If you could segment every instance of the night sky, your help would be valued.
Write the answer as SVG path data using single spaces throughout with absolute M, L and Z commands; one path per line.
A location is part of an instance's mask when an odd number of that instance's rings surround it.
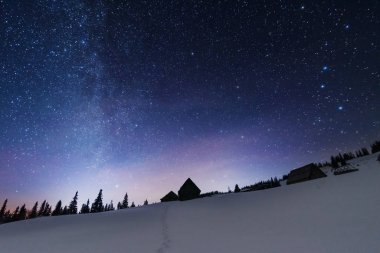
M 170 190 L 176 190 L 190 176 L 203 191 L 220 190 L 225 191 L 237 183 L 242 186 L 275 176 L 280 176 L 303 164 L 328 160 L 330 155 L 367 146 L 380 137 L 380 1 L 276 1 L 123 1 L 44 0 L 28 1 L 0 0 L 0 203 L 7 197 L 11 207 L 25 203 L 30 209 L 33 202 L 47 199 L 53 206 L 60 198 L 66 205 L 78 189 L 80 205 L 88 199 L 93 201 L 99 190 L 103 189 L 104 201 L 120 201 L 125 193 L 138 205 L 147 198 L 149 202 L 157 201 Z

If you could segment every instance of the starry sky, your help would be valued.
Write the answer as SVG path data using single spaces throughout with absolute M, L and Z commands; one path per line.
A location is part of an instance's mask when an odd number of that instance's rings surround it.
M 60 198 L 66 205 L 78 189 L 80 204 L 94 199 L 102 187 L 105 202 L 122 200 L 125 191 L 138 205 L 147 198 L 149 202 L 157 201 L 170 190 L 177 191 L 186 178 L 191 177 L 204 192 L 214 190 L 225 191 L 237 183 L 242 186 L 275 176 L 280 176 L 302 164 L 328 160 L 330 155 L 367 146 L 380 137 L 380 29 L 380 2 L 375 0 L 359 1 L 281 1 L 277 0 L 239 1 L 148 1 L 32 0 L 0 0 L 0 200 L 8 198 L 11 207 L 24 203 L 30 208 L 33 202 L 47 199 L 53 206 Z

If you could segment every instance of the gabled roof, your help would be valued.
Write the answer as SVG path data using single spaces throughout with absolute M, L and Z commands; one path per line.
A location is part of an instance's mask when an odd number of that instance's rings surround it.
M 189 177 L 181 187 L 179 190 L 179 192 L 186 190 L 192 189 L 193 190 L 199 191 L 199 192 L 201 191 L 196 185 Z
M 179 199 L 177 195 L 178 194 L 176 194 L 172 191 L 169 192 L 169 193 L 162 198 L 161 197 L 161 201 L 166 201 L 177 200 Z

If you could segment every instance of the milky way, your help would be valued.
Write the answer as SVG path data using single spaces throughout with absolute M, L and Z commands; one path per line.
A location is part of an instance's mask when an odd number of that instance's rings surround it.
M 192 177 L 203 191 L 225 190 L 237 183 L 242 186 L 273 176 L 279 176 L 304 163 L 327 160 L 330 155 L 367 146 L 380 137 L 380 114 L 379 110 L 380 80 L 379 19 L 380 5 L 378 1 L 133 1 L 22 1 L 0 0 L 0 35 L 1 39 L 0 86 L 0 199 L 9 198 L 11 205 L 47 200 L 53 204 L 60 198 L 66 204 L 78 189 L 81 202 L 94 199 L 99 189 L 103 189 L 105 200 L 119 201 L 127 190 L 131 200 L 141 203 L 146 197 L 150 201 L 156 201 L 170 190 L 176 190 L 187 177 Z

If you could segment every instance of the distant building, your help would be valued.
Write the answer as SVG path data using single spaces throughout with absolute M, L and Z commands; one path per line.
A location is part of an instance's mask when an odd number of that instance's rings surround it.
M 162 198 L 161 197 L 161 202 L 164 202 L 175 201 L 179 200 L 178 196 L 172 191 L 169 192 L 169 193 Z
M 189 177 L 181 187 L 178 193 L 179 200 L 183 201 L 186 200 L 194 199 L 199 197 L 201 191 Z
M 318 166 L 312 163 L 307 165 L 306 165 L 297 169 L 292 170 L 289 175 L 287 181 L 287 185 L 306 181 L 307 181 L 324 177 L 326 177 L 326 174 L 321 171 L 318 167 Z

